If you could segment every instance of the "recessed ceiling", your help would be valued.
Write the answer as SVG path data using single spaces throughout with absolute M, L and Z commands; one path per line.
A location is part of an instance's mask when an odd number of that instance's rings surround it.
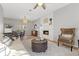
M 24 16 L 25 16 L 29 19 L 31 20 L 35 20 L 40 18 L 44 16 L 54 12 L 56 10 L 69 4 L 67 3 L 45 3 L 46 7 L 46 9 L 45 10 L 40 7 L 39 7 L 35 9 L 33 9 L 35 5 L 35 3 L 1 3 L 2 6 L 4 11 L 4 17 L 12 18 L 19 19 L 20 19 Z

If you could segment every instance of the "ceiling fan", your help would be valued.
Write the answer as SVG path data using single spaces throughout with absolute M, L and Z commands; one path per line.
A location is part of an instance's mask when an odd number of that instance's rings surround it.
M 42 7 L 45 11 L 46 7 L 45 3 L 36 3 L 36 4 L 33 9 L 36 9 L 38 7 Z

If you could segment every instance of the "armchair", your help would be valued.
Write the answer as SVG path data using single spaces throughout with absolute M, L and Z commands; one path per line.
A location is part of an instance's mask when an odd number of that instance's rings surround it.
M 63 45 L 67 46 L 71 47 L 71 52 L 74 44 L 75 31 L 75 28 L 62 28 L 60 29 L 61 33 L 58 38 L 58 47 L 60 43 L 65 44 Z

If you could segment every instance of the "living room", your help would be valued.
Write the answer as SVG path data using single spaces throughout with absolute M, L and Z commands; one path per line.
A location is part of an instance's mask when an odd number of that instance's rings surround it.
M 0 6 L 0 34 L 1 42 L 5 44 L 7 48 L 7 52 L 8 56 L 24 56 L 22 55 L 29 56 L 78 56 L 78 49 L 79 45 L 78 47 L 79 41 L 78 43 L 79 37 L 79 29 L 78 31 L 79 27 L 78 23 L 79 19 L 78 21 L 79 16 L 78 18 L 79 12 L 78 13 L 79 9 L 79 3 L 41 3 L 43 4 L 35 3 L 1 3 Z M 75 29 L 74 33 L 75 35 L 74 34 L 74 40 L 73 40 L 74 44 L 69 44 L 70 47 L 69 47 L 65 45 L 63 47 L 62 41 L 58 47 L 58 39 L 60 40 L 59 36 L 62 32 L 61 28 L 66 29 L 64 30 L 73 31 L 71 30 L 69 29 Z M 45 45 L 40 49 L 40 46 L 43 44 L 37 44 L 33 41 L 31 40 L 37 40 L 38 42 L 40 41 L 44 41 L 45 43 Z M 69 34 L 64 36 L 70 37 L 69 31 L 68 33 L 66 31 L 66 33 Z M 44 46 L 45 51 L 44 49 L 44 51 L 39 51 L 43 49 Z M 5 52 L 4 52 L 0 54 L 1 56 L 3 53 L 3 56 Z M 4 43 L 5 40 L 7 43 Z M 73 38 L 72 37 L 71 41 L 73 39 Z M 46 41 L 43 40 L 45 39 Z M 17 33 L 18 31 L 18 35 Z M 7 39 L 8 41 L 6 41 Z M 11 33 L 12 32 L 14 33 Z M 8 39 L 9 37 L 9 40 Z

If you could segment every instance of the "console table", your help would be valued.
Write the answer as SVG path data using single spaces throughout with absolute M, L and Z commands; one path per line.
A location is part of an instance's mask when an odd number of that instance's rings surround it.
M 34 39 L 30 42 L 32 42 L 32 51 L 35 52 L 45 52 L 47 49 L 47 40 L 46 39 L 42 40 L 36 40 Z

